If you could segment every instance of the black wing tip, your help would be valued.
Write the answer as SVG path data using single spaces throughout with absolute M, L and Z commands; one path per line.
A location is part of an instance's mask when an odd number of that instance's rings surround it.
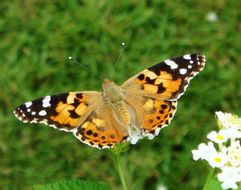
M 204 69 L 206 62 L 206 56 L 204 54 L 198 53 L 194 53 L 192 54 L 187 54 L 182 57 L 185 58 L 185 56 L 191 55 L 190 56 L 191 58 L 196 61 L 197 67 L 198 72 L 202 71 Z
M 204 69 L 206 62 L 206 56 L 202 54 L 197 54 L 197 63 L 199 67 L 199 71 L 202 71 Z
M 17 119 L 18 119 L 24 123 L 27 123 L 28 122 L 26 116 L 20 107 L 20 106 L 16 108 L 13 112 L 13 113 Z
M 204 54 L 198 53 L 196 54 L 192 54 L 194 55 L 198 56 L 196 57 L 199 58 L 204 62 L 206 62 L 206 56 Z
M 197 57 L 197 60 L 204 64 L 205 64 L 206 60 L 206 56 L 204 54 L 200 53 L 194 53 L 189 55 L 192 57 Z

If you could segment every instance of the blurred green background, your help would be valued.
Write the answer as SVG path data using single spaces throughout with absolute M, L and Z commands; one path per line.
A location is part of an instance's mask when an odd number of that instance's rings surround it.
M 24 124 L 17 120 L 12 113 L 13 109 L 21 103 L 41 97 L 62 92 L 85 90 L 101 90 L 102 81 L 97 77 L 109 78 L 120 84 L 141 70 L 165 59 L 189 53 L 202 53 L 206 55 L 207 62 L 206 67 L 191 83 L 185 94 L 181 99 L 175 117 L 170 126 L 162 130 L 160 134 L 153 140 L 142 140 L 122 155 L 122 162 L 129 189 L 148 190 L 155 190 L 159 184 L 163 184 L 169 189 L 199 189 L 203 187 L 209 168 L 203 161 L 196 162 L 192 160 L 191 150 L 196 148 L 200 142 L 205 142 L 207 133 L 217 128 L 214 116 L 214 112 L 218 110 L 235 113 L 241 115 L 241 105 L 240 101 L 241 91 L 240 55 L 241 1 L 230 0 L 166 1 L 161 0 L 151 1 L 110 1 L 46 0 L 14 0 L 10 1 L 2 0 L 0 4 L 0 124 L 0 189 L 31 189 L 34 185 L 54 182 L 66 179 L 84 179 L 102 181 L 106 182 L 114 189 L 120 190 L 120 182 L 111 157 L 107 151 L 101 151 L 81 143 L 73 135 L 40 125 Z M 127 43 L 117 68 L 113 67 L 118 58 L 122 41 Z M 88 66 L 89 70 L 82 69 L 79 65 L 68 60 L 69 56 Z

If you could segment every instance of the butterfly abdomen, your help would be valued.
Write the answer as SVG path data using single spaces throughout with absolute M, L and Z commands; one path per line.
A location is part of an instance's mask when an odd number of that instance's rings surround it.
M 131 120 L 131 115 L 126 104 L 123 101 L 123 93 L 118 85 L 117 86 L 114 82 L 107 80 L 106 79 L 103 85 L 104 96 L 106 100 L 107 104 L 111 104 L 114 110 L 113 110 L 117 120 L 123 125 L 127 125 L 130 124 Z
M 131 115 L 128 109 L 128 108 L 125 103 L 121 102 L 118 102 L 114 104 L 114 111 L 117 116 L 117 117 L 120 121 L 120 123 L 125 125 L 129 125 L 131 121 Z

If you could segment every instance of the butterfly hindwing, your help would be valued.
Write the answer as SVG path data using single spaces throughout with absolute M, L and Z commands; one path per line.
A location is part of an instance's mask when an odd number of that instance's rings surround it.
M 139 98 L 137 94 L 127 94 L 126 100 L 128 104 L 129 105 L 130 105 L 135 112 L 136 118 L 135 125 L 139 126 L 141 132 L 144 136 L 148 136 L 153 137 L 157 135 L 161 129 L 170 124 L 171 119 L 173 118 L 177 108 L 177 101 L 170 101 L 147 97 L 139 96 Z
M 183 94 L 191 79 L 203 69 L 205 65 L 205 56 L 197 54 L 190 54 L 179 57 L 166 60 L 146 69 L 142 72 L 136 75 L 125 82 L 122 86 L 125 89 L 132 91 L 139 91 L 139 93 L 145 95 L 143 96 L 156 97 L 161 99 L 172 100 L 176 100 Z
M 116 143 L 121 143 L 127 139 L 128 135 L 127 128 L 120 125 L 114 117 L 111 110 L 109 110 L 110 108 L 105 104 L 106 103 L 101 101 L 95 109 L 85 120 L 81 125 L 81 126 L 77 128 L 76 132 L 74 132 L 74 134 L 78 139 L 87 144 L 94 147 L 102 149 L 103 148 L 109 148 L 113 147 Z
M 177 106 L 177 102 L 175 101 L 170 101 L 153 99 L 149 98 L 146 102 L 145 106 L 143 106 L 143 109 L 146 113 L 143 119 L 141 127 L 143 131 L 144 134 L 151 134 L 155 136 L 158 135 L 158 134 L 160 130 L 161 129 L 170 124 L 171 120 L 174 116 Z

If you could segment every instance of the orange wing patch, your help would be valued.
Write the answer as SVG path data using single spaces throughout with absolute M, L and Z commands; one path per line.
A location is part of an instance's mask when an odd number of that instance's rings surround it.
M 148 114 L 145 115 L 143 121 L 142 125 L 142 129 L 143 129 L 145 134 L 151 133 L 149 134 L 155 134 L 157 128 L 162 128 L 169 124 L 175 113 L 175 111 L 177 107 L 177 102 L 175 101 L 170 101 L 158 100 L 149 98 L 146 102 L 143 107 Z
M 61 125 L 67 125 L 71 128 L 75 128 L 75 127 L 79 126 L 80 122 L 81 122 L 80 118 L 86 113 L 88 106 L 88 105 L 86 102 L 86 95 L 81 95 L 77 96 L 76 93 L 69 93 L 67 97 L 67 101 L 59 101 L 55 109 L 57 115 L 50 116 L 50 119 L 55 122 L 56 122 Z
M 162 97 L 167 99 L 171 98 L 173 93 L 177 91 L 182 83 L 182 79 L 180 78 L 178 78 L 174 80 L 171 74 L 165 71 L 160 71 L 160 73 L 161 74 L 157 75 L 153 72 L 152 71 L 144 70 L 142 74 L 141 74 L 136 78 L 136 82 L 141 85 L 143 90 L 148 93 L 157 94 L 158 94 Z

